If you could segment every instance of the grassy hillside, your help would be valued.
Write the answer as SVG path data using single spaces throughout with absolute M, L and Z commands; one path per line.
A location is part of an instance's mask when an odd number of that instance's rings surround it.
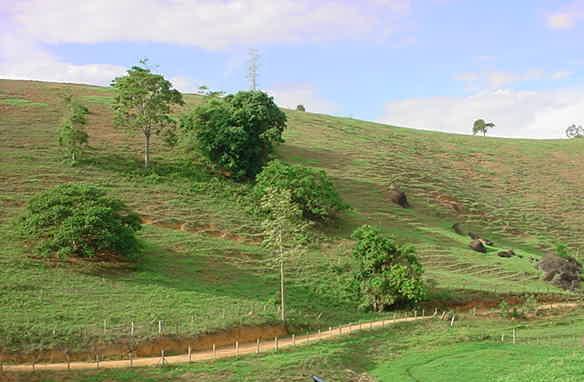
M 246 356 L 236 360 L 222 360 L 206 364 L 181 365 L 172 367 L 56 373 L 16 375 L 10 382 L 70 382 L 175 381 L 252 381 L 256 382 L 283 381 L 309 381 L 311 375 L 319 375 L 327 381 L 369 382 L 374 380 L 413 382 L 462 382 L 472 380 L 496 382 L 544 382 L 551 381 L 578 382 L 584 372 L 581 349 L 581 338 L 574 336 L 574 332 L 583 329 L 581 310 L 560 316 L 550 317 L 554 322 L 532 322 L 522 325 L 496 320 L 488 321 L 466 317 L 452 329 L 447 321 L 427 321 L 423 323 L 403 323 L 388 330 L 376 330 L 331 341 L 322 342 L 276 353 Z M 517 328 L 517 344 L 512 343 L 511 336 L 513 327 Z
M 112 127 L 111 89 L 88 86 L 0 80 L 0 281 L 0 332 L 4 348 L 11 350 L 51 347 L 81 348 L 98 337 L 105 341 L 127 334 L 129 322 L 135 321 L 140 338 L 156 334 L 159 319 L 165 321 L 165 333 L 194 334 L 242 324 L 258 324 L 276 321 L 277 275 L 262 261 L 271 256 L 258 245 L 259 221 L 247 211 L 250 203 L 249 184 L 236 184 L 208 173 L 203 165 L 186 160 L 180 152 L 165 147 L 155 138 L 153 150 L 154 171 L 145 176 L 141 169 L 141 136 L 130 137 Z M 370 317 L 343 300 L 330 267 L 350 255 L 349 233 L 363 223 L 376 224 L 401 241 L 414 243 L 427 270 L 426 278 L 432 281 L 432 299 L 462 299 L 470 293 L 560 292 L 541 281 L 533 263 L 556 242 L 566 242 L 574 251 L 583 246 L 584 216 L 581 212 L 584 180 L 579 169 L 584 158 L 584 140 L 532 141 L 461 136 L 399 128 L 366 122 L 287 110 L 289 124 L 285 143 L 277 150 L 281 159 L 326 170 L 354 210 L 341 216 L 335 226 L 324 229 L 327 236 L 319 248 L 312 249 L 302 263 L 290 265 L 290 317 L 297 330 Z M 16 237 L 13 222 L 31 195 L 62 182 L 92 182 L 107 189 L 139 211 L 147 224 L 140 236 L 146 250 L 137 264 L 73 263 L 36 259 Z M 56 140 L 56 127 L 63 111 L 60 96 L 69 89 L 89 107 L 90 150 L 77 167 L 66 166 Z M 468 238 L 457 235 L 449 228 L 457 221 L 495 241 L 497 248 L 513 247 L 523 258 L 505 259 L 468 250 Z M 387 184 L 397 178 L 414 208 L 404 210 L 388 201 Z M 201 101 L 200 96 L 188 95 L 188 107 Z

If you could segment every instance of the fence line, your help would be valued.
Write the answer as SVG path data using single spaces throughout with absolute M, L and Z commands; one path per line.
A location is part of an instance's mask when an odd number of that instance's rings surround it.
M 95 362 L 74 362 L 68 361 L 64 363 L 35 363 L 15 365 L 0 364 L 0 371 L 21 372 L 44 370 L 80 370 L 106 368 L 124 368 L 146 366 L 163 366 L 171 364 L 206 361 L 216 359 L 234 357 L 257 353 L 276 352 L 283 348 L 298 346 L 353 333 L 357 331 L 371 330 L 377 328 L 381 328 L 391 324 L 431 319 L 437 317 L 439 311 L 435 310 L 432 315 L 418 314 L 417 310 L 410 314 L 406 313 L 401 317 L 366 322 L 352 323 L 335 327 L 331 327 L 325 331 L 318 330 L 317 332 L 303 335 L 294 335 L 283 338 L 275 337 L 271 340 L 263 340 L 259 338 L 254 342 L 240 344 L 236 339 L 232 345 L 219 348 L 214 343 L 211 350 L 194 352 L 189 344 L 187 353 L 178 355 L 168 355 L 163 348 L 159 357 L 150 357 L 138 358 L 130 351 L 126 360 L 104 360 L 99 354 L 95 354 Z

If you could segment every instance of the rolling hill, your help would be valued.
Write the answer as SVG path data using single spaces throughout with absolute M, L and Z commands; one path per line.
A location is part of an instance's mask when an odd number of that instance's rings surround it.
M 259 221 L 250 211 L 250 184 L 238 184 L 210 173 L 204 165 L 154 140 L 152 173 L 144 174 L 141 168 L 141 136 L 131 136 L 112 127 L 111 89 L 84 85 L 0 80 L 0 290 L 0 333 L 4 355 L 48 349 L 84 349 L 96 341 L 114 342 L 127 335 L 130 321 L 135 323 L 137 336 L 146 339 L 158 334 L 195 335 L 237 326 L 276 324 L 278 275 L 264 263 L 270 255 L 259 244 Z M 290 325 L 301 330 L 372 318 L 378 314 L 360 312 L 342 298 L 332 266 L 342 264 L 351 252 L 350 232 L 361 224 L 377 225 L 400 242 L 414 243 L 432 289 L 428 304 L 447 304 L 511 293 L 564 293 L 542 281 L 534 262 L 558 243 L 566 243 L 575 254 L 584 246 L 584 179 L 581 168 L 584 157 L 584 140 L 522 140 L 466 136 L 408 129 L 345 118 L 287 110 L 288 124 L 285 143 L 278 148 L 276 155 L 288 163 L 298 163 L 326 171 L 352 209 L 330 226 L 320 228 L 323 238 L 318 248 L 313 248 L 302 262 L 289 264 Z M 144 246 L 142 258 L 136 263 L 111 264 L 38 259 L 15 234 L 14 221 L 31 195 L 63 182 L 96 183 L 122 199 L 140 213 L 145 224 L 140 236 Z M 62 110 L 61 96 L 69 90 L 89 107 L 90 148 L 76 167 L 65 165 L 55 137 Z M 451 227 L 456 222 L 495 241 L 495 249 L 484 255 L 468 249 L 469 238 L 455 233 Z M 388 186 L 396 181 L 407 194 L 413 208 L 404 209 L 390 202 Z M 512 248 L 520 255 L 506 260 L 496 256 L 496 249 Z M 186 95 L 187 108 L 202 101 L 200 95 Z

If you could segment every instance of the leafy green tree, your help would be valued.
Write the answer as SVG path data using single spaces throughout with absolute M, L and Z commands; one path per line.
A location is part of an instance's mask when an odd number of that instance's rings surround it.
M 285 311 L 285 263 L 299 256 L 304 253 L 304 243 L 307 237 L 307 231 L 310 225 L 302 219 L 302 212 L 297 205 L 293 202 L 291 193 L 287 190 L 267 189 L 261 200 L 260 205 L 266 216 L 262 223 L 264 239 L 263 244 L 265 247 L 276 252 L 277 256 L 274 260 L 278 263 L 280 271 L 280 288 L 281 318 L 284 322 L 286 318 Z
M 137 253 L 139 245 L 134 233 L 141 228 L 139 216 L 128 208 L 122 201 L 107 196 L 103 190 L 91 185 L 83 184 L 66 184 L 55 187 L 33 197 L 30 201 L 24 213 L 19 220 L 20 230 L 23 236 L 36 242 L 36 248 L 39 253 L 46 255 L 73 256 L 87 258 L 98 256 L 106 256 L 131 257 Z
M 312 220 L 321 220 L 333 217 L 336 213 L 347 209 L 348 205 L 344 203 L 330 180 L 324 171 L 311 169 L 300 165 L 289 165 L 277 160 L 273 160 L 264 167 L 262 171 L 257 177 L 257 182 L 254 189 L 256 194 L 261 197 L 270 189 L 285 190 L 289 190 L 292 196 L 293 202 L 299 205 L 305 217 Z
M 488 130 L 491 128 L 495 127 L 495 124 L 491 122 L 487 123 L 482 119 L 479 119 L 474 122 L 473 127 L 473 135 L 475 135 L 481 132 L 483 136 L 486 136 Z
M 354 274 L 354 285 L 363 307 L 371 308 L 375 311 L 382 311 L 387 307 L 397 304 L 408 303 L 417 303 L 422 300 L 425 295 L 426 289 L 422 279 L 423 269 L 414 254 L 414 248 L 409 245 L 399 246 L 390 238 L 384 236 L 379 229 L 365 225 L 356 230 L 351 237 L 357 241 L 353 251 L 353 256 L 357 262 L 357 269 Z
M 580 138 L 584 137 L 584 127 L 575 125 L 576 124 L 571 124 L 566 130 L 566 136 L 569 138 Z
M 296 110 L 298 111 L 305 112 L 306 110 L 305 106 L 301 104 L 299 104 L 298 106 L 297 104 Z
M 169 128 L 174 126 L 175 120 L 169 116 L 173 105 L 183 105 L 184 101 L 180 92 L 172 88 L 172 84 L 161 75 L 153 73 L 147 67 L 135 66 L 127 71 L 127 75 L 114 79 L 112 85 L 116 92 L 113 107 L 115 115 L 115 124 L 126 128 L 133 132 L 140 131 L 144 134 L 144 167 L 148 168 L 150 160 L 150 143 L 152 134 L 157 135 Z M 145 66 L 146 62 L 142 59 L 141 64 Z
M 275 144 L 283 142 L 282 134 L 286 126 L 286 116 L 273 101 L 272 97 L 260 91 L 248 91 L 222 97 L 209 97 L 205 103 L 201 104 L 194 109 L 192 122 L 197 146 L 203 156 L 210 162 L 238 179 L 255 177 L 266 162 L 273 149 Z
M 68 156 L 70 156 L 73 163 L 76 162 L 81 153 L 83 148 L 88 142 L 88 135 L 85 129 L 87 121 L 88 108 L 82 105 L 70 95 L 64 96 L 65 106 L 65 114 L 58 131 L 58 139 L 60 146 L 66 150 Z

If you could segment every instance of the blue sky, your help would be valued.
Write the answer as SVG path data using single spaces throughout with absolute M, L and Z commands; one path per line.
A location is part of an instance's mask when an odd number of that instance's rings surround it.
M 584 124 L 584 0 L 516 0 L 512 1 L 414 0 L 311 1 L 307 0 L 204 0 L 196 1 L 152 0 L 107 0 L 81 3 L 67 0 L 4 1 L 0 2 L 0 77 L 106 84 L 142 57 L 146 57 L 182 91 L 193 91 L 199 84 L 230 92 L 248 88 L 245 72 L 248 48 L 256 48 L 261 52 L 259 86 L 273 95 L 279 104 L 290 107 L 303 102 L 309 111 L 328 113 L 418 128 L 468 133 L 475 118 L 484 118 L 497 123 L 492 135 L 515 137 L 546 138 L 560 137 L 568 124 Z

